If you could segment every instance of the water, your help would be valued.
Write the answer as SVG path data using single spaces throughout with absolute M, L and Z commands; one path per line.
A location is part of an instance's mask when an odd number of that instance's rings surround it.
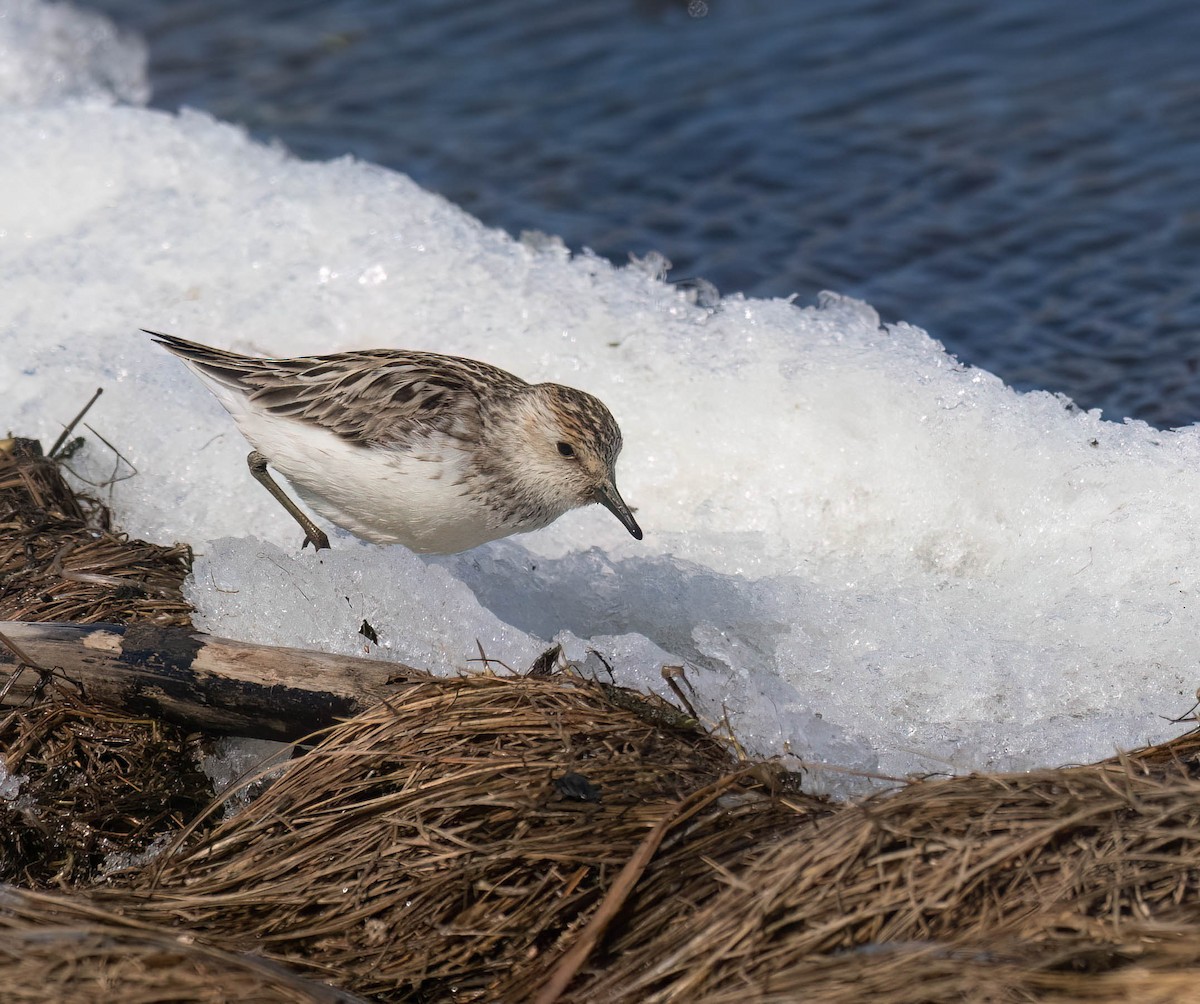
M 1195 58 L 1200 6 L 1175 0 L 1129 4 L 1116 0 L 1081 5 L 951 0 L 904 4 L 851 0 L 678 3 L 563 4 L 561 0 L 281 2 L 102 0 L 91 5 L 149 40 L 155 105 L 192 105 L 281 141 L 305 158 L 353 155 L 400 169 L 485 221 L 509 231 L 541 230 L 618 260 L 655 249 L 673 261 L 672 279 L 703 277 L 722 289 L 761 296 L 797 294 L 806 303 L 825 287 L 870 300 L 884 316 L 924 326 L 965 361 L 991 370 L 1018 388 L 1061 390 L 1082 406 L 1171 427 L 1200 420 L 1200 115 L 1200 64 Z

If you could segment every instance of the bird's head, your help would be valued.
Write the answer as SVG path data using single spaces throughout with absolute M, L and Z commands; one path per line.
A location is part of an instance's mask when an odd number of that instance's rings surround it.
M 594 396 L 566 386 L 547 383 L 528 386 L 510 411 L 509 432 L 521 441 L 519 478 L 530 490 L 538 492 L 559 512 L 597 502 L 611 511 L 634 538 L 641 540 L 643 534 L 632 513 L 618 492 L 615 480 L 615 465 L 622 446 L 621 432 L 608 408 Z

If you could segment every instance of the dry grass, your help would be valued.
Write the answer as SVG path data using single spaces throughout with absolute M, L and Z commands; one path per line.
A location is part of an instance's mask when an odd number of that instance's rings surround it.
M 32 888 L 90 884 L 98 879 L 110 854 L 136 858 L 164 833 L 178 830 L 209 802 L 212 787 L 196 767 L 195 748 L 199 740 L 168 724 L 81 702 L 67 689 L 50 683 L 36 706 L 0 712 L 0 747 L 8 772 L 23 776 L 20 799 L 0 799 L 0 880 Z M 189 624 L 190 608 L 179 590 L 192 562 L 190 548 L 180 545 L 169 548 L 129 539 L 111 529 L 108 510 L 97 500 L 75 494 L 35 441 L 11 439 L 0 442 L 0 620 Z
M 1200 974 L 1200 741 L 1194 733 L 1169 744 L 1094 766 L 916 782 L 898 791 L 846 806 L 749 863 L 723 891 L 651 946 L 633 949 L 587 988 L 580 1000 L 747 1002 L 860 1000 L 871 987 L 885 1001 L 1149 1000 L 1175 992 L 1182 980 Z
M 0 888 L 0 966 L 5 1004 L 108 1004 L 162 1004 L 167 1001 L 194 1004 L 363 1004 L 361 998 L 309 981 L 257 957 L 222 950 L 110 914 L 79 899 Z
M 163 625 L 190 626 L 190 608 L 179 590 L 192 565 L 191 549 L 185 545 L 167 547 L 129 539 L 111 528 L 108 511 L 98 500 L 73 493 L 55 462 L 42 456 L 40 447 L 34 440 L 11 439 L 0 441 L 0 620 L 133 623 L 141 620 Z
M 385 999 L 523 1000 L 544 979 L 650 830 L 696 791 L 719 781 L 731 768 L 726 749 L 696 732 L 675 732 L 610 702 L 600 685 L 567 679 L 535 680 L 477 676 L 454 680 L 432 680 L 407 692 L 402 704 L 382 707 L 335 728 L 253 804 L 189 850 L 171 858 L 137 890 L 149 895 L 138 915 L 178 923 L 219 944 L 251 941 L 270 957 L 322 974 L 336 974 L 340 985 Z M 826 807 L 801 795 L 786 803 L 749 779 L 731 783 L 663 843 L 630 907 L 655 917 L 670 897 L 701 900 L 716 891 L 724 862 L 734 863 L 741 852 Z M 580 774 L 599 794 L 599 800 L 581 801 L 563 794 L 565 774 Z
M 534 1001 L 620 884 L 617 874 L 636 856 L 657 823 L 668 825 L 634 886 L 621 892 L 614 923 L 569 973 L 565 1001 L 731 1003 L 808 1001 L 1118 1001 L 1167 1000 L 1200 974 L 1200 739 L 1196 735 L 1098 765 L 1028 773 L 922 781 L 857 804 L 830 805 L 770 786 L 787 778 L 728 775 L 724 751 L 699 736 L 669 732 L 609 703 L 602 688 L 567 680 L 430 680 L 397 707 L 383 707 L 335 729 L 260 800 L 137 884 L 138 899 L 122 903 L 144 920 L 178 925 L 219 946 L 255 944 L 266 956 L 382 1000 Z M 603 787 L 601 803 L 564 801 L 553 781 L 568 769 Z M 694 814 L 698 793 L 716 793 Z
M 22 777 L 18 799 L 0 799 L 0 880 L 33 889 L 92 884 L 122 861 L 131 862 L 196 817 L 211 800 L 211 782 L 196 768 L 199 736 L 189 736 L 173 725 L 83 703 L 68 690 L 52 686 L 35 706 L 9 712 L 0 719 L 0 748 L 9 773 Z

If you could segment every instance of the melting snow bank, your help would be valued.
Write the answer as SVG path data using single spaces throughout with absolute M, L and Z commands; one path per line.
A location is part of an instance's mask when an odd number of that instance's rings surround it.
M 659 261 L 618 268 L 538 234 L 513 241 L 393 172 L 349 160 L 306 164 L 203 115 L 59 101 L 53 96 L 0 105 L 0 271 L 0 375 L 7 427 L 50 440 L 98 384 L 107 391 L 88 419 L 137 471 L 136 476 L 93 433 L 73 464 L 81 476 L 103 484 L 123 528 L 154 540 L 191 540 L 201 553 L 191 594 L 204 630 L 245 640 L 362 651 L 452 673 L 471 667 L 479 651 L 521 670 L 555 638 L 572 661 L 625 682 L 667 693 L 660 665 L 685 662 L 696 705 L 711 720 L 726 718 L 746 747 L 882 773 L 1044 765 L 1091 759 L 1178 731 L 1161 717 L 1187 712 L 1198 681 L 1193 668 L 1200 478 L 1199 433 L 1106 422 L 1049 393 L 1017 394 L 990 374 L 961 365 L 919 329 L 882 324 L 867 305 L 827 295 L 814 307 L 733 297 L 704 304 L 659 279 Z M 481 357 L 533 380 L 558 380 L 596 393 L 610 405 L 626 435 L 618 479 L 647 534 L 638 544 L 600 507 L 569 514 L 546 531 L 431 560 L 335 536 L 333 553 L 300 552 L 297 528 L 246 472 L 244 443 L 219 405 L 183 367 L 137 332 L 142 325 L 245 351 L 287 355 L 369 346 L 405 346 Z M 377 647 L 357 633 L 364 619 L 380 634 Z
M 142 40 L 119 33 L 108 18 L 64 4 L 47 4 L 31 0 L 0 0 L 0 106 L 23 106 L 51 105 L 72 97 L 109 103 L 116 99 L 132 103 L 146 103 L 150 92 L 146 80 L 147 53 Z

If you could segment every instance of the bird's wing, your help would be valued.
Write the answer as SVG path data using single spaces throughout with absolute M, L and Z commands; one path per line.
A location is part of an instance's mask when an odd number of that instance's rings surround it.
M 171 336 L 153 334 L 160 343 L 190 364 L 203 379 L 243 398 L 248 406 L 271 414 L 318 425 L 350 441 L 366 445 L 399 446 L 435 431 L 467 441 L 478 441 L 480 425 L 480 393 L 499 394 L 514 393 L 526 385 L 520 379 L 496 367 L 470 359 L 420 352 L 382 349 L 286 359 L 265 359 L 240 355 Z

